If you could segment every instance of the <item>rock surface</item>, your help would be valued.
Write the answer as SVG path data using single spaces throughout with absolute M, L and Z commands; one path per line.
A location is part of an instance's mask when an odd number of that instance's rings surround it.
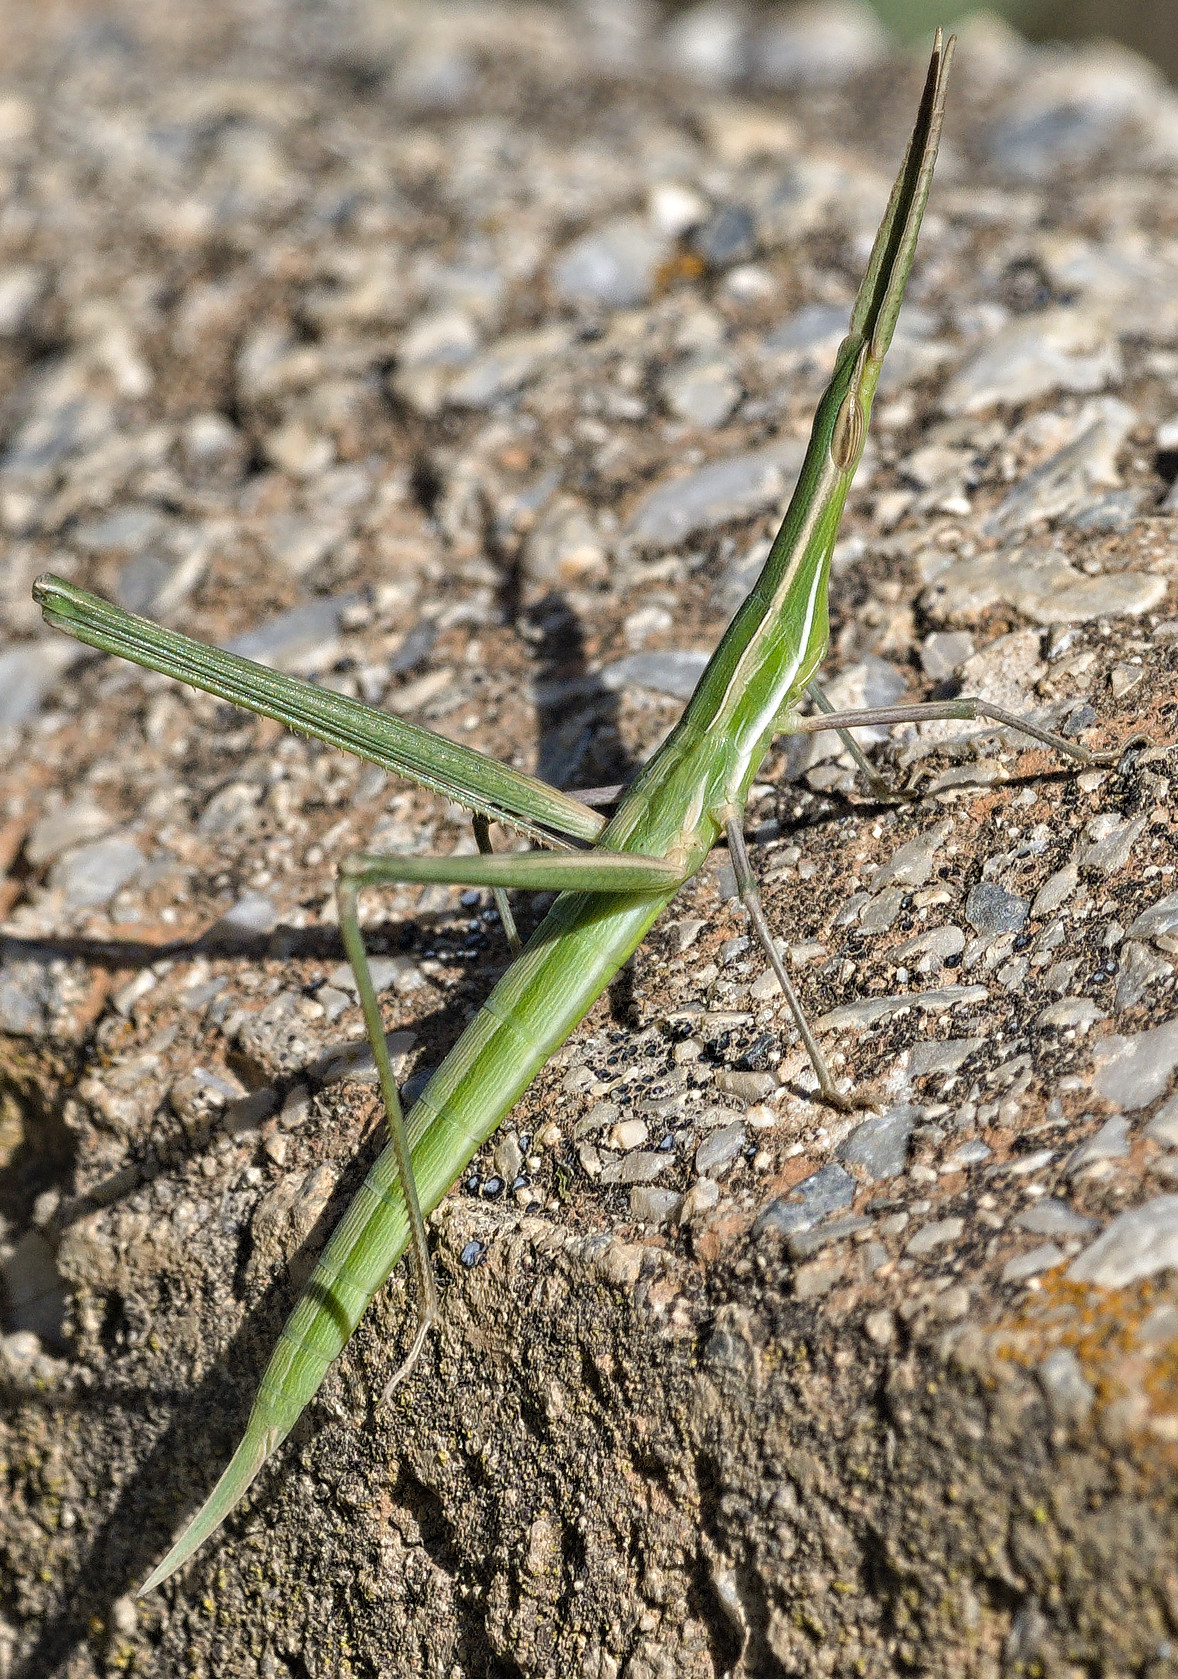
M 1178 1421 L 1178 842 L 1174 823 L 1178 359 L 1175 95 L 1126 53 L 1031 47 L 991 20 L 964 29 L 942 169 L 834 563 L 827 686 L 841 706 L 974 692 L 1093 747 L 1149 737 L 1114 765 L 1070 765 L 982 719 L 860 730 L 861 744 L 912 796 L 892 806 L 859 788 L 842 740 L 827 731 L 770 754 L 748 809 L 769 919 L 838 1079 L 872 1104 L 851 1115 L 821 1107 L 778 984 L 715 857 L 462 1176 L 432 1222 L 447 1324 L 408 1383 L 383 1402 L 411 1310 L 403 1265 L 242 1509 L 178 1579 L 144 1603 L 133 1592 L 228 1456 L 285 1311 L 383 1138 L 372 1065 L 336 926 L 331 872 L 351 850 L 470 851 L 460 810 L 248 715 L 45 634 L 28 591 L 47 566 L 212 642 L 233 646 L 573 787 L 619 782 L 654 750 L 770 545 L 909 122 L 919 78 L 855 0 L 770 15 L 710 0 L 666 22 L 638 3 L 526 7 L 117 1 L 8 10 L 0 104 L 0 530 L 0 1462 L 0 1675 L 80 1679 L 120 1672 L 267 1679 L 396 1673 L 714 1679 L 723 1674 L 1159 1675 L 1173 1667 Z M 373 892 L 365 916 L 396 1075 L 419 1091 L 508 959 L 489 898 L 436 886 Z

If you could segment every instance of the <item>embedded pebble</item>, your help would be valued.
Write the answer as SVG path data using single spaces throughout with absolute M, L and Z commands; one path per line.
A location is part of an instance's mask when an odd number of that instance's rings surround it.
M 657 1226 L 674 1222 L 681 1209 L 684 1199 L 683 1195 L 675 1191 L 635 1184 L 630 1193 L 630 1213 L 635 1220 Z
M 1141 572 L 1086 575 L 1072 567 L 1062 555 L 1049 549 L 1017 549 L 957 561 L 938 573 L 922 596 L 922 605 L 935 620 L 971 624 L 998 603 L 1012 606 L 1036 623 L 1047 625 L 1126 615 L 1139 616 L 1158 607 L 1168 591 L 1164 576 Z
M 1091 843 L 1082 849 L 1078 860 L 1081 868 L 1096 873 L 1113 874 L 1127 865 L 1134 845 L 1145 830 L 1149 819 L 1143 815 L 1128 821 L 1111 813 L 1092 819 L 1085 830 Z
M 1028 65 L 990 125 L 986 146 L 995 165 L 1019 179 L 1044 182 L 1061 168 L 1081 169 L 1094 160 L 1122 126 L 1149 111 L 1157 98 L 1159 74 L 1146 60 L 1109 42 L 1096 40 Z
M 853 1214 L 828 1220 L 806 1231 L 798 1232 L 788 1238 L 787 1248 L 791 1257 L 798 1260 L 807 1259 L 824 1247 L 871 1228 L 872 1220 L 864 1215 Z
M 1076 436 L 1029 473 L 984 522 L 983 533 L 993 536 L 1012 536 L 1037 521 L 1087 517 L 1091 527 L 1093 516 L 1095 486 L 1120 484 L 1115 459 L 1136 419 L 1133 409 L 1111 396 L 1086 405 L 1075 419 Z
M 700 1142 L 695 1155 L 695 1169 L 700 1176 L 710 1176 L 730 1165 L 737 1157 L 745 1145 L 746 1134 L 743 1122 L 735 1122 L 714 1130 Z
M 253 938 L 271 933 L 278 925 L 279 913 L 273 902 L 261 892 L 247 891 L 242 894 L 234 905 L 220 917 L 205 937 L 205 942 L 216 947 L 232 947 L 237 944 L 249 943 Z
M 864 906 L 858 918 L 858 925 L 864 933 L 879 934 L 890 930 L 900 913 L 907 894 L 902 886 L 883 891 Z
M 967 659 L 973 655 L 975 648 L 972 636 L 967 631 L 934 631 L 926 635 L 921 645 L 921 663 L 925 673 L 932 681 L 941 681 L 950 676 Z
M 1075 890 L 1079 883 L 1079 868 L 1074 862 L 1056 871 L 1040 888 L 1032 904 L 1030 913 L 1032 919 L 1042 919 L 1054 913 Z
M 564 496 L 554 499 L 541 515 L 529 535 L 523 549 L 523 569 L 526 576 L 540 585 L 580 583 L 604 579 L 608 572 L 608 545 L 595 516 L 580 503 Z
M 941 1170 L 946 1173 L 964 1169 L 983 1162 L 992 1156 L 992 1149 L 980 1139 L 972 1139 L 962 1145 L 943 1161 Z
M 895 1338 L 895 1324 L 892 1312 L 886 1308 L 878 1308 L 867 1315 L 864 1321 L 864 1330 L 874 1345 L 881 1348 L 889 1346 Z
M 1118 954 L 1118 969 L 1114 997 L 1114 1005 L 1117 1013 L 1134 1007 L 1151 987 L 1174 973 L 1173 965 L 1157 955 L 1141 942 L 1129 939 L 1121 945 Z
M 60 677 L 79 656 L 79 649 L 72 643 L 55 638 L 14 645 L 0 651 L 0 725 L 24 724 L 40 712 L 46 696 Z
M 909 1009 L 935 1014 L 957 1007 L 987 1001 L 989 993 L 984 985 L 950 987 L 921 993 L 907 993 L 863 999 L 857 1002 L 841 1006 L 820 1017 L 814 1024 L 815 1031 L 840 1031 L 870 1026 L 891 1015 Z
M 989 336 L 986 343 L 960 370 L 943 395 L 942 406 L 948 414 L 975 414 L 995 406 L 1024 404 L 1055 390 L 1086 393 L 1100 390 L 1122 377 L 1122 363 L 1119 347 L 1106 322 L 1083 309 L 1061 306 L 1018 316 Z
M 649 1138 L 649 1128 L 644 1120 L 632 1119 L 613 1124 L 608 1134 L 608 1142 L 610 1147 L 620 1152 L 628 1152 L 640 1147 Z M 697 1169 L 704 1170 L 699 1165 L 697 1159 Z M 505 1176 L 515 1176 L 504 1172 Z
M 1063 1202 L 1052 1197 L 1039 1201 L 1017 1213 L 1013 1221 L 1018 1227 L 1030 1233 L 1060 1238 L 1081 1237 L 1090 1233 L 1094 1227 L 1093 1221 L 1080 1214 Z
M 523 387 L 548 364 L 566 351 L 570 337 L 569 328 L 558 324 L 504 338 L 491 345 L 463 367 L 448 388 L 448 401 L 455 406 L 476 409 L 487 409 L 498 399 Z
M 1058 1421 L 1079 1426 L 1086 1422 L 1095 1398 L 1095 1391 L 1085 1378 L 1078 1357 L 1070 1347 L 1060 1347 L 1053 1350 L 1039 1365 L 1037 1375 L 1053 1414 Z
M 874 895 L 886 886 L 901 885 L 911 890 L 925 885 L 931 875 L 936 854 L 953 830 L 953 819 L 945 818 L 926 832 L 901 845 L 889 860 L 873 875 L 869 889 Z
M 775 1075 L 767 1072 L 719 1070 L 712 1081 L 716 1091 L 734 1096 L 747 1103 L 756 1103 L 764 1101 L 778 1089 L 778 1081 Z
M 744 70 L 746 51 L 746 20 L 743 13 L 719 0 L 701 0 L 701 2 L 678 14 L 667 29 L 664 40 L 664 52 L 671 66 L 682 74 L 706 86 L 723 87 L 734 81 Z
M 1162 1301 L 1153 1307 L 1137 1327 L 1136 1338 L 1141 1345 L 1153 1348 L 1161 1348 L 1178 1338 L 1178 1308 L 1172 1302 Z
M 166 521 L 158 509 L 149 506 L 127 505 L 114 510 L 97 520 L 80 524 L 72 533 L 73 544 L 87 552 L 102 553 L 107 552 L 131 554 L 138 552 L 160 537 L 166 528 Z
M 887 33 L 873 9 L 857 0 L 826 0 L 820 5 L 798 5 L 774 17 L 758 36 L 754 61 L 756 80 L 770 87 L 827 86 L 869 69 L 887 50 Z
M 265 521 L 265 531 L 270 554 L 292 578 L 304 579 L 327 557 L 346 534 L 344 526 L 337 522 L 286 512 L 273 515 Z M 312 473 L 318 473 L 326 464 L 325 451 L 321 450 L 311 466 Z M 287 449 L 287 470 L 291 470 L 293 449 Z M 235 643 L 230 650 L 239 651 Z
M 1178 1196 L 1170 1193 L 1118 1214 L 1099 1237 L 1072 1262 L 1067 1274 L 1071 1281 L 1092 1283 L 1104 1288 L 1119 1289 L 1178 1264 Z
M 920 973 L 930 972 L 944 965 L 949 958 L 961 954 L 966 944 L 965 934 L 960 928 L 950 925 L 931 929 L 893 947 L 888 953 L 889 960 L 895 963 L 905 963 Z
M 0 1030 L 18 1036 L 37 1036 L 45 1032 L 57 1003 L 57 990 L 46 962 L 30 958 L 22 959 L 16 955 L 16 947 L 0 943 Z
M 115 825 L 115 819 L 99 806 L 82 798 L 42 817 L 33 826 L 24 845 L 25 859 L 34 868 L 41 868 L 75 846 L 105 834 Z
M 762 341 L 762 352 L 776 362 L 781 373 L 791 372 L 807 365 L 824 368 L 833 365 L 834 355 L 846 332 L 846 311 L 840 306 L 811 302 L 772 328 Z
M 793 1277 L 793 1294 L 800 1302 L 817 1298 L 828 1292 L 843 1276 L 845 1269 L 845 1260 L 837 1258 L 812 1261 L 799 1267 Z
M 467 312 L 453 308 L 430 310 L 413 321 L 403 334 L 397 348 L 398 371 L 443 365 L 457 366 L 468 361 L 479 345 L 479 331 Z
M 1035 1023 L 1037 1027 L 1052 1027 L 1085 1031 L 1108 1014 L 1108 1009 L 1088 998 L 1071 996 L 1062 998 L 1059 1002 L 1049 1005 L 1037 1015 Z M 1052 969 L 1047 977 L 1050 981 Z
M 1093 1081 L 1093 1090 L 1117 1107 L 1130 1111 L 1143 1107 L 1163 1093 L 1178 1062 L 1178 1020 L 1172 1020 L 1158 1028 L 1131 1036 L 1112 1035 L 1098 1040 L 1091 1046 L 1096 1069 Z
M 675 1155 L 663 1152 L 636 1150 L 624 1156 L 619 1162 L 612 1162 L 603 1166 L 600 1175 L 600 1181 L 604 1184 L 629 1185 L 647 1183 L 661 1175 L 674 1161 Z
M 143 854 L 132 841 L 113 836 L 77 848 L 55 862 L 49 876 L 50 887 L 63 893 L 67 907 L 75 909 L 97 907 L 105 904 L 141 870 L 145 860 Z
M 963 1233 L 965 1226 L 963 1218 L 955 1216 L 929 1223 L 916 1232 L 905 1245 L 905 1253 L 914 1257 L 925 1255 L 958 1240 Z
M 671 371 L 662 379 L 661 388 L 663 399 L 671 413 L 690 424 L 702 428 L 714 428 L 723 424 L 733 412 L 740 398 L 741 387 L 729 363 L 722 358 L 698 357 Z
M 1006 1283 L 1024 1281 L 1054 1268 L 1063 1263 L 1066 1256 L 1054 1242 L 1047 1242 L 1034 1249 L 1011 1258 L 1005 1265 L 1001 1274 L 1001 1282 Z
M 222 1114 L 229 1104 L 239 1099 L 245 1092 L 244 1087 L 239 1081 L 214 1073 L 203 1067 L 196 1066 L 172 1085 L 168 1093 L 168 1102 L 173 1112 L 190 1126 L 197 1126 L 214 1116 Z
M 756 218 L 744 204 L 727 203 L 719 206 L 694 232 L 691 239 L 691 247 L 712 270 L 719 270 L 746 261 L 755 254 L 757 239 Z
M 518 1137 L 514 1133 L 509 1133 L 497 1143 L 492 1156 L 492 1162 L 495 1173 L 507 1183 L 512 1184 L 522 1171 L 524 1158 Z
M 1133 524 L 1141 510 L 1149 500 L 1149 492 L 1142 486 L 1133 486 L 1122 490 L 1110 491 L 1090 497 L 1079 496 L 1067 509 L 1063 516 L 1070 525 L 1081 531 L 1115 532 L 1125 530 Z M 1119 694 L 1114 680 L 1114 694 Z
M 835 1163 L 830 1163 L 801 1182 L 791 1191 L 769 1203 L 759 1214 L 753 1228 L 754 1237 L 769 1231 L 788 1237 L 809 1229 L 828 1214 L 845 1208 L 853 1202 L 856 1189 L 855 1179 L 843 1167 Z
M 369 957 L 369 970 L 374 989 L 378 994 L 391 988 L 404 995 L 418 989 L 428 983 L 416 962 L 407 956 L 400 955 L 392 957 Z M 356 997 L 358 992 L 355 976 L 349 963 L 345 962 L 338 965 L 328 976 L 328 985 Z
M 329 644 L 334 645 L 344 610 L 356 601 L 354 594 L 333 598 L 318 598 L 270 618 L 252 630 L 241 633 L 225 644 L 225 651 L 282 669 L 297 664 L 305 668 L 307 655 Z
M 686 650 L 669 649 L 662 651 L 629 654 L 602 669 L 599 674 L 601 686 L 615 693 L 631 687 L 641 687 L 685 700 L 690 698 L 708 662 L 710 654 Z
M 1029 1176 L 1051 1164 L 1057 1158 L 1053 1149 L 1043 1148 L 1025 1155 L 1017 1156 L 989 1169 L 986 1176 L 994 1175 Z
M 966 1060 L 980 1048 L 984 1040 L 979 1037 L 956 1040 L 926 1041 L 915 1044 L 908 1054 L 908 1074 L 913 1078 L 956 1072 Z
M 715 461 L 690 474 L 657 484 L 637 506 L 626 525 L 625 536 L 634 546 L 660 551 L 676 547 L 691 536 L 784 502 L 793 489 L 804 451 L 801 442 L 791 439 L 766 449 Z
M 1178 1147 L 1178 1095 L 1174 1095 L 1162 1106 L 1145 1127 L 1145 1136 L 1167 1147 Z
M 871 1181 L 879 1181 L 899 1175 L 905 1171 L 911 1135 L 918 1110 L 908 1105 L 899 1105 L 881 1115 L 869 1117 L 854 1128 L 838 1147 L 838 1158 L 847 1164 L 861 1167 Z
M 0 338 L 18 338 L 26 327 L 36 305 L 46 289 L 46 275 L 41 268 L 32 263 L 5 267 L 0 273 Z
M 712 1210 L 718 1205 L 721 1193 L 719 1184 L 712 1178 L 702 1177 L 697 1178 L 685 1194 L 680 1211 L 680 1219 L 682 1223 L 689 1224 Z
M 6 1298 L 5 1331 L 32 1333 L 52 1350 L 61 1351 L 65 1348 L 64 1326 L 67 1295 L 65 1283 L 58 1272 L 53 1249 L 40 1230 L 30 1228 L 23 1232 L 3 1259 L 2 1268 Z
M 623 219 L 589 232 L 564 249 L 553 266 L 553 281 L 558 292 L 573 302 L 601 304 L 609 308 L 631 307 L 648 300 L 653 290 L 659 266 L 665 259 L 668 249 L 666 237 L 646 223 L 635 219 Z
M 1065 1171 L 1070 1177 L 1092 1162 L 1128 1157 L 1130 1152 L 1129 1135 L 1129 1122 L 1121 1116 L 1113 1116 L 1104 1123 L 1095 1134 L 1080 1143 L 1066 1162 Z
M 965 909 L 966 919 L 980 938 L 987 939 L 996 938 L 1000 933 L 1018 933 L 1027 920 L 1029 909 L 1028 900 L 1011 893 L 993 881 L 982 881 L 971 888 L 966 900 Z
M 1127 938 L 1132 939 L 1155 939 L 1178 931 L 1178 891 L 1163 897 L 1139 913 L 1127 930 Z

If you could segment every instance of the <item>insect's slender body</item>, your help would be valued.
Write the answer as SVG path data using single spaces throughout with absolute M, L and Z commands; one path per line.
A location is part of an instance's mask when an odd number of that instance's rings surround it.
M 342 865 L 340 930 L 355 973 L 393 1135 L 328 1243 L 285 1327 L 259 1388 L 244 1437 L 212 1494 L 143 1588 L 149 1590 L 182 1563 L 225 1518 L 311 1398 L 373 1297 L 410 1244 L 418 1259 L 426 1308 L 414 1353 L 436 1304 L 422 1221 L 598 997 L 668 903 L 726 831 L 742 896 L 791 1007 L 827 1100 L 840 1100 L 765 925 L 739 826 L 749 789 L 775 735 L 798 729 L 900 720 L 890 712 L 800 719 L 798 709 L 826 649 L 829 566 L 843 507 L 862 449 L 873 397 L 901 302 L 935 161 L 949 57 L 938 35 L 917 123 L 813 429 L 797 488 L 760 578 L 721 641 L 675 729 L 625 793 L 608 825 L 578 801 L 467 751 L 359 706 L 144 623 L 52 577 L 39 580 L 36 591 L 50 622 L 93 644 L 172 674 L 407 775 L 466 803 L 480 820 L 497 818 L 549 843 L 592 849 L 454 859 L 356 857 Z M 549 912 L 403 1120 L 355 910 L 359 889 L 394 879 L 559 889 Z M 908 715 L 988 716 L 1018 726 L 1086 763 L 1097 755 L 975 701 L 908 708 Z
M 828 542 L 815 542 L 791 554 L 784 530 L 756 587 L 726 634 L 673 734 L 629 790 L 596 847 L 678 861 L 685 879 L 697 872 L 723 830 L 728 810 L 741 808 L 783 712 L 800 698 L 826 647 L 826 578 L 841 496 Z M 675 894 L 676 888 L 661 895 L 569 892 L 560 894 L 527 947 L 499 982 L 406 1118 L 420 1203 L 428 1214 L 593 1004 Z M 265 1371 L 235 1464 L 255 1472 L 284 1438 L 408 1245 L 409 1227 L 393 1143 L 388 1143 L 330 1239 Z M 833 432 L 828 402 L 815 420 L 815 438 L 823 444 L 822 476 L 838 473 L 849 484 L 852 470 L 834 468 L 825 439 Z M 789 605 L 801 601 L 803 636 L 787 621 Z M 225 1510 L 237 1502 L 248 1483 L 234 1475 Z M 755 680 L 741 680 L 746 665 Z

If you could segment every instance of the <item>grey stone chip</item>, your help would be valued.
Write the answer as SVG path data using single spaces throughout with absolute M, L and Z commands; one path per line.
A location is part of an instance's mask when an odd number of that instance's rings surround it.
M 791 1191 L 769 1203 L 760 1213 L 753 1227 L 754 1238 L 769 1231 L 787 1237 L 808 1230 L 828 1214 L 852 1204 L 856 1190 L 855 1179 L 838 1163 L 830 1163 L 800 1183 Z
M 1118 1215 L 1097 1239 L 1072 1262 L 1067 1274 L 1072 1281 L 1093 1283 L 1105 1288 L 1118 1289 L 1168 1268 L 1178 1266 L 1178 1195 L 1171 1194 L 1159 1197 Z

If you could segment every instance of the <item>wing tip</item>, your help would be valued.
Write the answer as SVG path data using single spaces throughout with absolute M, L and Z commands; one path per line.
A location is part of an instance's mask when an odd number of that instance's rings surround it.
M 186 1562 L 220 1526 L 243 1497 L 271 1454 L 284 1437 L 284 1433 L 271 1427 L 256 1435 L 248 1428 L 232 1458 L 213 1489 L 157 1566 L 138 1589 L 136 1595 L 143 1598 L 162 1584 Z

